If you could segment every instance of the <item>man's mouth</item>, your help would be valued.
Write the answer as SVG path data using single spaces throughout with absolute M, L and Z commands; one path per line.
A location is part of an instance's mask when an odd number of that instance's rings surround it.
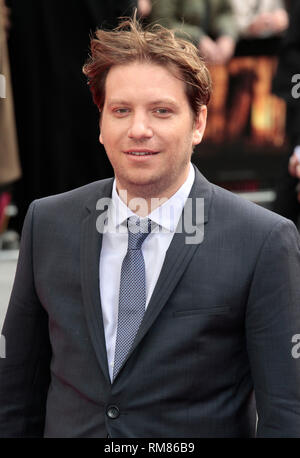
M 137 156 L 144 156 L 158 154 L 158 152 L 140 152 L 133 151 L 129 152 L 126 152 L 126 154 Z
M 133 149 L 131 150 L 124 151 L 126 155 L 127 154 L 133 156 L 149 156 L 158 154 L 158 151 L 156 151 L 149 149 L 136 149 L 138 150 Z

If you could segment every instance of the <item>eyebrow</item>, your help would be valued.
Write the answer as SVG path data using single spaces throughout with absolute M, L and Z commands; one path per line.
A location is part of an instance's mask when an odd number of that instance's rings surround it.
M 160 99 L 152 101 L 151 101 L 147 104 L 151 106 L 154 105 L 165 105 L 163 104 L 171 105 L 175 107 L 177 107 L 180 105 L 173 100 L 174 99 L 164 98 L 164 99 Z M 108 101 L 108 106 L 119 105 L 130 105 L 130 102 L 123 99 L 112 99 Z
M 163 99 L 155 100 L 148 105 L 165 105 L 163 104 L 171 105 L 175 107 L 178 107 L 179 105 L 177 102 L 172 99 L 167 98 Z

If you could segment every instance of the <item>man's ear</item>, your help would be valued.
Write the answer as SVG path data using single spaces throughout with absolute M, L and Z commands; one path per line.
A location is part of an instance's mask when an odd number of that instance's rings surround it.
M 104 145 L 103 138 L 100 130 L 99 141 L 102 145 L 103 143 Z
M 193 142 L 193 146 L 198 145 L 202 140 L 206 125 L 207 115 L 207 107 L 206 105 L 202 105 L 198 114 L 194 122 Z
M 102 116 L 102 113 L 100 109 L 99 110 L 99 130 L 100 132 L 99 137 L 99 141 L 101 144 L 105 144 L 103 142 L 103 137 L 101 133 Z

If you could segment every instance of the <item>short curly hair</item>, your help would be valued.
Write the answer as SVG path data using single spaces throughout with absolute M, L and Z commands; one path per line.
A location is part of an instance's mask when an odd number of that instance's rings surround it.
M 105 97 L 105 83 L 108 72 L 112 66 L 132 63 L 137 61 L 157 64 L 168 67 L 171 71 L 175 69 L 175 75 L 185 83 L 186 94 L 191 108 L 196 117 L 200 110 L 200 106 L 208 104 L 211 93 L 211 78 L 208 70 L 196 47 L 188 41 L 181 38 L 177 38 L 172 30 L 167 29 L 158 24 L 150 25 L 144 28 L 136 18 L 136 13 L 133 18 L 123 18 L 117 28 L 107 31 L 99 29 L 95 32 L 95 36 L 91 38 L 91 54 L 83 67 L 83 73 L 87 76 L 89 86 L 93 96 L 93 101 L 101 112 L 103 108 Z

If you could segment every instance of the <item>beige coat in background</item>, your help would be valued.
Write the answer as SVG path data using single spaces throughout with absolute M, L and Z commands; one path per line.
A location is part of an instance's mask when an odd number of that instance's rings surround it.
M 10 72 L 6 36 L 4 27 L 3 8 L 3 0 L 0 0 L 0 74 L 4 75 L 6 90 L 5 92 L 6 98 L 0 98 L 0 186 L 8 184 L 18 179 L 21 175 L 21 170 L 19 161 L 17 140 L 13 104 L 13 99 L 10 76 Z M 3 82 L 3 77 L 1 77 L 1 82 Z

